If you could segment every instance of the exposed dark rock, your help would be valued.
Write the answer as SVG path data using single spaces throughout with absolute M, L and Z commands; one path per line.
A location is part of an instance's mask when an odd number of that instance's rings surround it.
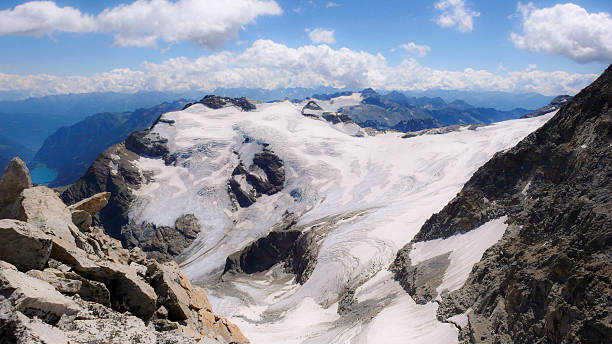
M 612 233 L 610 227 L 612 217 L 612 65 L 592 84 L 579 93 L 542 127 L 508 151 L 499 153 L 477 171 L 460 192 L 443 210 L 429 219 L 413 240 L 420 241 L 447 237 L 458 231 L 469 231 L 494 218 L 507 214 L 509 226 L 502 240 L 485 252 L 480 262 L 475 265 L 465 285 L 445 298 L 437 312 L 442 320 L 470 309 L 474 310 L 468 315 L 469 325 L 461 331 L 460 338 L 465 342 L 504 343 L 607 343 L 612 336 Z
M 188 247 L 198 235 L 201 229 L 199 222 L 193 214 L 186 214 L 176 219 L 174 227 L 164 226 L 159 226 L 149 223 L 144 223 L 140 224 L 130 223 L 122 227 L 122 236 L 126 242 L 128 248 L 139 247 L 146 253 L 147 257 L 163 262 L 169 261 L 181 253 Z
M 289 252 L 295 241 L 300 236 L 300 231 L 296 230 L 283 230 L 279 231 L 272 231 L 267 236 L 260 238 L 242 250 L 231 255 L 227 258 L 224 273 L 229 272 L 244 272 L 248 274 L 264 271 L 287 258 Z
M 151 132 L 147 130 L 148 131 L 137 131 L 131 134 L 125 141 L 125 147 L 130 150 L 142 156 L 153 157 L 163 157 L 170 153 L 167 146 L 167 139 L 159 136 L 159 134 Z
M 412 119 L 408 120 L 403 120 L 399 122 L 395 125 L 390 128 L 396 130 L 403 132 L 416 131 L 431 128 L 436 128 L 442 126 L 442 123 L 434 119 Z
M 185 106 L 185 109 L 192 105 L 199 103 L 204 105 L 212 109 L 219 109 L 230 105 L 234 105 L 240 108 L 244 111 L 250 111 L 256 109 L 255 105 L 251 103 L 248 99 L 244 97 L 238 98 L 220 97 L 215 95 L 207 95 L 199 101 L 195 103 L 190 103 Z
M 337 311 L 338 315 L 343 316 L 348 314 L 352 312 L 357 304 L 357 300 L 355 297 L 355 291 L 352 289 L 346 289 L 340 298 L 338 302 L 338 309 Z
M 29 171 L 25 163 L 17 157 L 14 157 L 9 163 L 4 171 L 0 181 L 0 219 L 5 218 L 15 218 L 17 212 L 19 196 L 24 189 L 32 187 L 32 183 Z
M 62 192 L 61 197 L 66 204 L 73 204 L 101 192 L 110 192 L 111 196 L 108 205 L 104 208 L 94 217 L 93 224 L 102 226 L 109 235 L 125 242 L 121 235 L 121 227 L 127 224 L 129 207 L 134 198 L 131 190 L 136 190 L 146 180 L 132 162 L 139 158 L 137 154 L 125 148 L 125 144 L 119 144 L 111 147 L 99 156 L 80 179 Z
M 571 101 L 573 97 L 568 95 L 561 95 L 556 97 L 547 105 L 525 115 L 520 118 L 529 118 L 541 116 L 547 113 L 560 109 L 564 105 Z
M 322 111 L 323 109 L 314 101 L 309 101 L 303 108 L 302 112 L 307 109 L 309 110 Z
M 228 192 L 231 198 L 237 202 L 240 207 L 245 208 L 253 204 L 256 200 L 256 198 L 262 195 L 272 195 L 282 190 L 284 186 L 285 178 L 284 164 L 280 158 L 266 148 L 264 148 L 262 152 L 254 154 L 253 165 L 247 170 L 241 162 L 232 172 L 232 176 L 228 182 Z M 243 177 L 249 185 L 248 189 L 244 191 L 237 179 Z M 263 170 L 266 176 L 264 179 L 250 171 L 256 168 Z
M 442 282 L 443 277 L 446 270 L 450 264 L 450 252 L 445 254 L 434 257 L 424 261 L 416 265 L 412 265 L 411 259 L 409 258 L 410 246 L 399 252 L 390 269 L 394 273 L 394 277 L 412 298 L 419 304 L 425 304 L 438 296 L 436 289 Z
M 321 115 L 325 120 L 333 124 L 344 123 L 352 123 L 354 122 L 348 115 L 341 113 L 337 113 L 325 112 Z

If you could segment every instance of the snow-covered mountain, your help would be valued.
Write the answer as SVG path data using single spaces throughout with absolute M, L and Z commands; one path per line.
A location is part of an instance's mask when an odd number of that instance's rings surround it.
M 457 342 L 457 325 L 436 321 L 436 303 L 418 304 L 404 291 L 388 269 L 399 249 L 410 241 L 428 218 L 452 200 L 472 174 L 497 152 L 509 149 L 552 117 L 552 113 L 536 118 L 513 120 L 480 127 L 460 127 L 443 134 L 426 134 L 403 138 L 400 132 L 381 132 L 359 126 L 337 110 L 362 103 L 360 92 L 324 100 L 305 100 L 301 102 L 252 103 L 244 99 L 209 97 L 180 111 L 166 113 L 148 130 L 134 135 L 103 153 L 81 179 L 61 195 L 68 203 L 90 192 L 111 191 L 114 197 L 99 219 L 107 231 L 130 245 L 138 245 L 165 258 L 176 255 L 188 277 L 205 287 L 215 310 L 235 322 L 253 343 L 448 343 Z M 418 244 L 410 258 L 415 264 L 449 251 L 444 270 L 435 277 L 442 280 L 433 298 L 461 287 L 481 255 L 502 236 L 506 227 L 503 217 L 492 220 L 468 233 Z M 196 228 L 177 240 L 185 227 Z

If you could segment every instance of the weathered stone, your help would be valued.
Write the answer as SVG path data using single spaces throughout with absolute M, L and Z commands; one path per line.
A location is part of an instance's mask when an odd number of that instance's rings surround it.
M 92 301 L 101 304 L 105 306 L 110 307 L 110 292 L 106 287 L 104 283 L 87 279 L 73 272 L 68 272 L 61 275 L 65 278 L 81 282 L 81 286 L 78 292 L 78 295 L 85 300 Z
M 72 217 L 72 221 L 80 230 L 84 232 L 88 232 L 90 227 L 92 224 L 92 216 L 87 212 L 83 210 L 73 210 L 71 213 Z
M 204 308 L 211 309 L 207 299 L 202 297 L 203 293 L 196 292 L 197 287 L 192 286 L 188 279 L 182 273 L 176 262 L 169 262 L 162 264 L 152 261 L 148 267 L 147 274 L 159 297 L 158 302 L 168 309 L 170 319 L 175 320 L 183 320 L 188 319 L 191 313 L 189 309 L 193 308 L 197 310 Z
M 61 330 L 47 324 L 36 318 L 31 319 L 19 311 L 15 309 L 9 300 L 5 299 L 0 301 L 0 341 L 4 344 L 68 344 L 67 338 Z
M 501 240 L 486 251 L 479 262 L 474 265 L 466 282 L 461 288 L 443 297 L 438 309 L 438 318 L 444 320 L 471 309 L 468 315 L 469 325 L 460 329 L 460 342 L 466 343 L 608 343 L 612 337 L 612 258 L 612 182 L 612 65 L 597 80 L 560 108 L 550 120 L 511 149 L 498 153 L 475 173 L 455 198 L 437 214 L 426 221 L 414 240 L 419 241 L 448 237 L 458 230 L 469 231 L 501 215 L 508 216 L 508 226 Z
M 7 218 L 15 218 L 17 214 L 18 202 L 21 192 L 25 189 L 33 187 L 29 171 L 25 163 L 20 158 L 16 157 L 9 162 L 0 180 L 0 219 Z
M 88 213 L 92 216 L 94 216 L 103 208 L 107 205 L 110 198 L 111 194 L 110 192 L 101 192 L 89 197 L 69 206 L 69 209 L 72 211 L 80 210 Z
M 80 307 L 73 301 L 60 294 L 53 286 L 46 282 L 29 276 L 18 271 L 8 270 L 2 270 L 0 273 L 0 290 L 3 295 L 10 295 L 8 297 L 15 309 L 29 316 L 36 316 L 48 322 L 55 322 L 65 314 L 73 315 L 78 313 Z
M 201 310 L 200 313 L 200 320 L 203 326 L 213 331 L 217 335 L 223 338 L 226 342 L 231 343 L 236 343 L 245 344 L 250 342 L 242 333 L 238 327 L 234 324 L 230 322 L 225 318 L 217 315 L 215 315 L 210 312 Z
M 51 238 L 34 226 L 25 222 L 16 220 L 2 219 L 0 223 L 0 259 L 8 262 L 16 266 L 19 270 L 26 271 L 30 269 L 43 269 L 49 257 L 51 250 Z
M 414 300 L 417 304 L 425 304 L 438 296 L 436 289 L 442 282 L 446 270 L 450 264 L 450 252 L 426 260 L 413 266 L 409 257 L 410 249 L 402 249 L 389 269 L 394 273 L 394 277 L 406 291 Z
M 72 233 L 79 232 L 78 228 L 72 223 L 72 215 L 64 203 L 58 197 L 53 190 L 43 186 L 39 186 L 23 190 L 21 194 L 22 198 L 17 216 L 17 219 L 30 223 L 39 228 L 46 233 L 54 235 L 71 244 L 75 244 L 75 239 Z
M 0 270 L 12 270 L 17 271 L 17 268 L 13 265 L 7 262 L 0 260 Z
M 161 262 L 169 261 L 184 251 L 193 241 L 197 236 L 200 231 L 200 225 L 196 217 L 192 214 L 185 214 L 176 219 L 174 226 L 159 226 L 149 223 L 143 223 L 139 224 L 131 223 L 122 227 L 122 234 L 126 241 L 128 247 L 139 247 L 146 252 L 148 258 L 154 259 Z
M 37 279 L 45 281 L 51 285 L 58 291 L 65 294 L 75 294 L 79 292 L 82 286 L 82 282 L 77 280 L 73 280 L 60 277 L 56 274 L 50 271 L 30 270 L 26 274 L 31 277 L 37 278 Z M 57 273 L 61 273 L 58 269 Z

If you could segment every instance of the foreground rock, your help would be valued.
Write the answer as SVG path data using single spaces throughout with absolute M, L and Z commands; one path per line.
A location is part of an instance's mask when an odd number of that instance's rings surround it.
M 29 171 L 23 161 L 17 157 L 15 157 L 10 162 L 6 168 L 0 180 L 0 219 L 5 218 L 13 218 L 16 216 L 17 208 L 17 202 L 21 193 L 24 189 L 32 187 L 32 183 Z
M 502 239 L 487 251 L 474 267 L 464 287 L 445 296 L 438 309 L 438 318 L 450 322 L 453 315 L 468 319 L 460 328 L 460 340 L 465 343 L 609 343 L 612 335 L 612 195 L 612 65 L 599 79 L 578 94 L 541 128 L 526 138 L 511 150 L 497 154 L 474 174 L 454 200 L 427 221 L 415 237 L 416 242 L 448 237 L 459 231 L 469 231 L 494 218 L 507 214 L 509 226 Z M 398 259 L 411 249 L 407 245 L 398 255 Z
M 122 247 L 121 242 L 106 235 L 101 228 L 89 226 L 88 220 L 105 206 L 110 193 L 97 193 L 69 208 L 47 187 L 30 187 L 22 190 L 18 198 L 18 220 L 8 219 L 0 220 L 0 280 L 0 342 L 17 343 L 186 343 L 249 343 L 238 328 L 224 318 L 214 314 L 204 291 L 189 282 L 175 262 L 162 264 L 148 258 L 138 249 L 128 251 Z
M 47 263 L 51 250 L 52 239 L 36 227 L 22 221 L 5 219 L 0 221 L 0 243 L 8 249 L 0 249 L 0 260 L 3 260 L 16 266 L 19 270 L 26 271 L 32 269 L 42 269 Z

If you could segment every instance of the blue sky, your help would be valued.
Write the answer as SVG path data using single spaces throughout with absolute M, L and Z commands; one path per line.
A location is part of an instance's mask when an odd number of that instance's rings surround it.
M 117 91 L 206 89 L 243 86 L 268 88 L 324 85 L 338 87 L 374 87 L 380 89 L 488 89 L 514 92 L 537 91 L 543 93 L 574 92 L 588 83 L 612 62 L 612 2 L 607 0 L 590 0 L 561 3 L 550 1 L 519 2 L 511 1 L 426 0 L 420 1 L 314 1 L 231 0 L 221 1 L 194 0 L 112 1 L 86 1 L 60 0 L 46 3 L 9 0 L 0 4 L 0 90 L 25 90 L 35 94 L 69 93 L 83 91 Z M 164 17 L 167 23 L 158 27 L 147 26 Z M 99 16 L 105 10 L 115 15 Z

